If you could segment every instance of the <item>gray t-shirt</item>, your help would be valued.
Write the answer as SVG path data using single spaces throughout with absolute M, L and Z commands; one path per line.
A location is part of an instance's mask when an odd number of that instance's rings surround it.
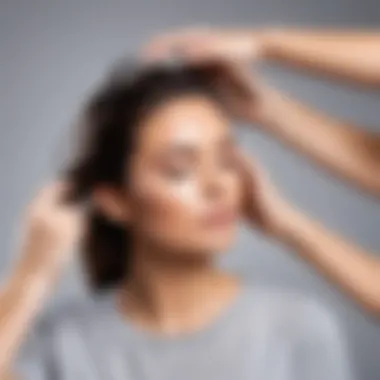
M 231 306 L 211 325 L 199 332 L 172 338 L 164 338 L 139 329 L 127 322 L 117 311 L 113 294 L 109 293 L 84 304 L 67 306 L 55 316 L 45 320 L 30 336 L 20 355 L 16 370 L 21 379 L 30 380 L 219 380 L 341 380 L 352 379 L 343 341 L 335 320 L 323 306 L 307 297 L 279 290 L 245 287 Z

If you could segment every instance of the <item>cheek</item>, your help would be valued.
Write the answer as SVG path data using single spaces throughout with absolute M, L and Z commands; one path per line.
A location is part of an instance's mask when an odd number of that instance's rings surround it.
M 228 203 L 236 210 L 242 211 L 241 210 L 243 198 L 243 185 L 240 177 L 236 171 L 229 173 L 225 181 L 226 197 L 227 199 L 228 197 Z
M 209 201 L 202 196 L 202 186 L 197 180 L 175 181 L 147 176 L 138 178 L 133 182 L 132 213 L 133 224 L 141 238 L 164 247 L 171 249 L 182 251 L 194 249 L 213 251 L 224 250 L 234 239 L 237 226 L 233 226 L 229 229 L 221 231 L 206 230 L 200 221 L 205 209 L 210 207 Z M 239 212 L 242 196 L 242 185 L 237 173 L 227 172 L 221 179 L 223 202 Z
M 181 235 L 183 231 L 191 227 L 197 216 L 200 207 L 199 190 L 196 181 L 173 181 L 154 178 L 136 179 L 133 189 L 132 210 L 134 222 L 140 230 L 144 231 L 151 234 L 158 234 L 162 236 L 175 235 L 173 234 Z

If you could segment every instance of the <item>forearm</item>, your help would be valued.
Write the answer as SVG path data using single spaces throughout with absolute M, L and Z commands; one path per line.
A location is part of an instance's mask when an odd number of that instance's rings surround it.
M 252 122 L 257 122 L 263 126 L 263 130 L 273 135 L 332 172 L 375 194 L 380 196 L 380 148 L 379 137 L 371 133 L 349 125 L 318 112 L 270 88 L 261 88 L 262 93 L 259 97 L 263 103 L 259 105 L 261 115 L 257 116 L 256 107 L 252 105 Z
M 277 238 L 299 254 L 299 256 L 309 263 L 347 294 L 352 297 L 367 310 L 379 316 L 380 314 L 380 260 L 373 255 L 361 248 L 345 240 L 327 229 L 317 222 L 298 212 L 295 211 L 287 217 L 288 222 L 279 229 L 276 234 Z
M 263 33 L 264 39 L 264 56 L 269 60 L 288 64 L 293 66 L 310 70 L 323 74 L 338 78 L 375 86 L 380 86 L 380 31 L 372 30 L 365 31 L 345 30 L 316 30 L 310 29 L 302 30 L 292 29 L 288 30 L 267 31 Z
M 30 259 L 27 263 L 24 259 L 17 267 L 13 275 L 9 281 L 1 291 L 0 296 L 0 380 L 11 370 L 13 361 L 22 343 L 23 339 L 48 295 L 55 279 L 51 273 L 41 269 L 41 266 L 30 266 Z

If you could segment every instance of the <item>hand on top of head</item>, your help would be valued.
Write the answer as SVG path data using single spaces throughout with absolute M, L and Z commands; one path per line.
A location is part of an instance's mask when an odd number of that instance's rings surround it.
M 155 38 L 144 47 L 142 54 L 143 58 L 149 61 L 166 59 L 170 56 L 175 56 L 187 60 L 193 61 L 226 60 L 232 62 L 243 62 L 248 63 L 253 60 L 261 58 L 264 53 L 264 35 L 259 32 L 254 33 L 243 30 L 226 30 L 207 27 L 195 27 L 191 28 L 186 28 L 163 34 Z
M 144 62 L 160 62 L 173 59 L 205 67 L 215 78 L 215 84 L 219 89 L 227 108 L 233 116 L 245 121 L 254 122 L 259 122 L 266 116 L 271 93 L 251 71 L 250 62 L 261 59 L 265 54 L 265 38 L 264 33 L 254 33 L 241 30 L 223 30 L 203 27 L 180 30 L 158 36 L 145 46 L 142 52 Z M 240 150 L 236 150 L 236 163 L 241 174 L 244 188 L 244 197 L 243 212 L 248 221 L 265 232 L 271 234 L 283 221 L 283 216 L 288 208 L 287 204 L 275 190 L 264 171 L 258 164 L 253 162 Z
M 251 33 L 241 30 L 222 30 L 203 27 L 179 30 L 156 37 L 142 49 L 142 57 L 145 62 L 158 62 L 175 60 L 189 63 L 211 69 L 215 79 L 215 83 L 218 87 L 226 103 L 227 109 L 238 119 L 253 121 L 260 121 L 264 105 L 265 87 L 251 71 L 250 63 L 260 58 L 263 53 L 264 43 L 259 32 L 256 37 Z

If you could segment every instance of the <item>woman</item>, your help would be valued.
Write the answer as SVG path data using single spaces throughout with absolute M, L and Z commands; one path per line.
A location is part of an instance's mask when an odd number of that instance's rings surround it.
M 349 375 L 344 345 L 334 320 L 322 306 L 304 297 L 273 290 L 253 288 L 231 275 L 221 271 L 213 264 L 219 253 L 229 248 L 234 239 L 239 216 L 243 216 L 270 236 L 281 234 L 286 225 L 287 208 L 236 148 L 231 132 L 225 102 L 238 88 L 220 86 L 220 67 L 198 66 L 158 66 L 135 71 L 119 69 L 90 101 L 85 114 L 85 148 L 68 171 L 69 185 L 63 183 L 48 186 L 31 205 L 22 257 L 4 290 L 0 304 L 0 372 L 4 378 L 14 372 L 26 379 L 156 379 L 263 379 L 267 380 L 348 379 Z M 88 304 L 68 305 L 55 315 L 41 319 L 20 350 L 22 342 L 68 257 L 69 248 L 79 237 L 83 243 L 83 260 L 95 295 Z
M 328 30 L 302 29 L 225 30 L 196 28 L 191 30 L 174 32 L 155 39 L 146 49 L 146 56 L 155 60 L 165 58 L 173 51 L 181 53 L 182 58 L 192 61 L 206 62 L 214 59 L 232 62 L 235 67 L 254 61 L 265 60 L 288 65 L 332 78 L 380 88 L 380 33 L 374 29 L 368 31 L 332 29 Z M 242 107 L 241 116 L 250 123 L 255 123 L 261 129 L 340 178 L 376 197 L 380 196 L 380 135 L 365 128 L 326 115 L 264 84 L 257 85 L 257 79 L 254 84 L 255 96 Z M 301 213 L 293 213 L 289 219 L 286 233 L 281 236 L 281 240 L 289 245 L 318 270 L 375 317 L 380 316 L 380 260 L 372 253 L 343 238 Z M 244 85 L 251 83 L 244 77 L 240 82 Z

